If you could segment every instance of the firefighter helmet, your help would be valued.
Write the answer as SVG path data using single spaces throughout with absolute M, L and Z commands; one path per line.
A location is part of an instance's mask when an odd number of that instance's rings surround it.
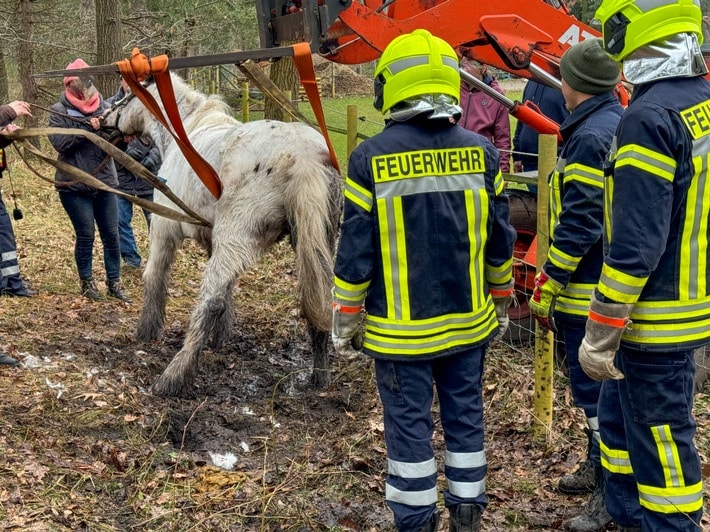
M 634 51 L 643 46 L 679 33 L 693 33 L 697 35 L 700 44 L 703 40 L 702 27 L 702 13 L 698 0 L 603 0 L 594 16 L 601 22 L 604 48 L 614 60 L 621 61 Z
M 458 103 L 460 95 L 460 78 L 457 55 L 451 46 L 443 40 L 422 29 L 416 29 L 410 33 L 399 36 L 392 40 L 382 54 L 375 71 L 375 99 L 374 106 L 384 114 L 396 104 L 410 98 L 427 94 L 445 94 L 453 97 Z

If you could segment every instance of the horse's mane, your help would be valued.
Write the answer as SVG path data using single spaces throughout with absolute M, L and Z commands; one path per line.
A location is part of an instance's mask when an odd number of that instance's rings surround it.
M 173 74 L 172 79 L 176 100 L 183 116 L 183 125 L 188 134 L 198 128 L 238 124 L 237 120 L 233 118 L 231 109 L 221 96 L 217 95 L 207 96 L 193 89 L 179 76 Z

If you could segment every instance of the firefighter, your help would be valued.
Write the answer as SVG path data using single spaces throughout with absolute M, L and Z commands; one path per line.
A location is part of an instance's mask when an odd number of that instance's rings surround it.
M 585 332 L 585 323 L 592 292 L 600 276 L 603 258 L 604 163 L 623 109 L 613 92 L 620 79 L 620 68 L 603 50 L 600 39 L 588 39 L 569 48 L 560 59 L 562 91 L 569 114 L 559 127 L 563 142 L 555 169 L 550 176 L 550 206 L 549 231 L 551 242 L 545 263 L 535 280 L 535 288 L 529 304 L 531 311 L 543 327 L 556 330 L 557 336 L 564 344 L 569 370 L 570 385 L 575 405 L 583 409 L 587 421 L 588 457 L 573 474 L 562 477 L 558 485 L 560 491 L 569 495 L 594 491 L 582 513 L 564 523 L 566 529 L 578 532 L 592 532 L 600 529 L 612 520 L 604 506 L 604 495 L 600 460 L 597 406 L 601 384 L 587 376 L 579 365 L 578 350 Z
M 458 103 L 460 84 L 457 55 L 448 43 L 422 29 L 395 38 L 385 49 L 375 71 L 375 108 L 390 115 L 382 132 L 360 144 L 351 155 L 346 181 L 344 215 L 335 266 L 332 340 L 338 352 L 347 352 L 365 316 L 364 353 L 374 359 L 377 385 L 383 408 L 388 464 L 385 497 L 399 531 L 437 531 L 437 468 L 431 441 L 434 428 L 431 412 L 434 385 L 437 391 L 446 446 L 444 465 L 447 487 L 443 495 L 450 518 L 450 531 L 479 531 L 481 515 L 488 503 L 485 488 L 487 462 L 483 443 L 482 376 L 484 355 L 490 342 L 507 327 L 507 310 L 512 300 L 512 256 L 515 231 L 509 222 L 509 210 L 496 148 L 487 139 L 455 124 L 462 114 Z
M 621 64 L 625 79 L 634 85 L 634 95 L 619 124 L 610 154 L 610 165 L 605 190 L 605 255 L 601 276 L 591 301 L 585 335 L 579 351 L 580 365 L 590 377 L 603 381 L 598 408 L 607 509 L 622 531 L 700 531 L 703 501 L 700 459 L 694 443 L 696 424 L 692 415 L 693 384 L 695 369 L 693 350 L 708 343 L 710 336 L 710 257 L 708 218 L 710 213 L 710 179 L 707 161 L 710 154 L 710 83 L 702 76 L 708 72 L 699 47 L 702 42 L 701 11 L 696 0 L 604 0 L 595 15 L 601 21 L 605 51 Z

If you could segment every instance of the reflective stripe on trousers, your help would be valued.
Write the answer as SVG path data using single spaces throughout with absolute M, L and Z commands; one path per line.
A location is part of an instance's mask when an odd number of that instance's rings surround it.
M 483 510 L 488 503 L 485 491 L 486 459 L 483 447 L 482 375 L 485 346 L 426 361 L 375 361 L 377 384 L 383 407 L 385 435 L 388 458 L 388 472 L 386 484 L 386 500 L 393 513 L 398 530 L 414 530 L 425 524 L 437 506 L 437 467 L 431 440 L 434 427 L 431 412 L 434 385 L 439 399 L 441 421 L 447 448 L 444 460 L 444 471 L 447 481 L 447 489 L 443 492 L 446 507 L 462 503 L 475 503 Z
M 22 285 L 16 249 L 16 243 L 11 220 L 5 205 L 0 196 L 0 273 L 2 277 L 0 280 L 0 289 L 18 290 Z
M 622 348 L 617 354 L 616 363 L 626 377 L 620 381 L 603 381 L 599 405 L 602 465 L 604 470 L 607 509 L 619 526 L 641 526 L 643 530 L 686 531 L 698 531 L 702 512 L 702 482 L 699 456 L 693 441 L 697 426 L 691 414 L 695 365 L 692 351 L 652 354 Z

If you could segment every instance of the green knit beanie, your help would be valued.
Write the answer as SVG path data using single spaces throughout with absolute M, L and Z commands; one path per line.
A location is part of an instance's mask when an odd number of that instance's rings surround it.
M 620 80 L 620 71 L 619 64 L 610 58 L 602 47 L 602 40 L 598 38 L 585 40 L 569 48 L 562 56 L 560 62 L 560 71 L 562 79 L 573 89 L 583 93 L 596 95 L 612 91 Z

